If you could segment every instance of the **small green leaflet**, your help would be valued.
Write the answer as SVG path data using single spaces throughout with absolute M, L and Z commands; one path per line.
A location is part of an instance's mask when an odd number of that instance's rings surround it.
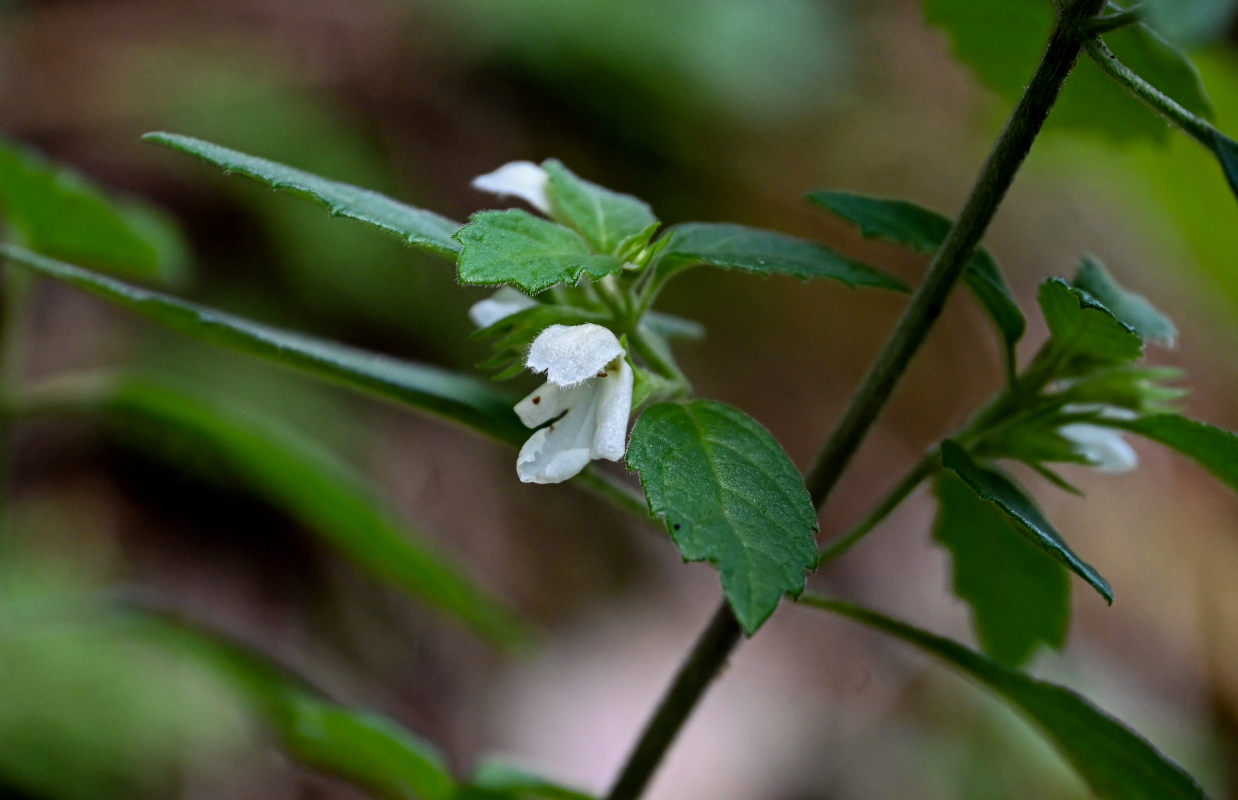
M 486 760 L 476 768 L 468 785 L 460 788 L 454 800 L 594 800 L 589 794 L 554 783 L 520 768 L 498 760 Z
M 932 537 L 950 552 L 953 569 L 953 587 L 955 594 L 971 606 L 973 623 L 983 650 L 995 660 L 1013 668 L 1025 662 L 1041 642 L 1057 650 L 1064 643 L 1070 620 L 1070 588 L 1068 572 L 1058 563 L 1045 557 L 1012 527 L 1007 515 L 950 472 L 942 473 L 937 488 L 939 511 Z
M 1238 142 L 1218 132 L 1214 132 L 1214 151 L 1223 170 L 1227 181 L 1233 193 L 1238 197 Z
M 913 627 L 867 609 L 807 592 L 799 603 L 839 614 L 903 641 L 942 660 L 983 685 L 1020 710 L 1035 723 L 1101 800 L 1207 800 L 1203 791 L 1194 778 L 1132 730 L 1073 691 L 1032 677 L 997 663 L 953 641 Z
M 831 278 L 852 287 L 864 286 L 906 291 L 906 285 L 895 277 L 848 258 L 821 244 L 775 232 L 726 223 L 687 223 L 674 226 L 665 235 L 671 237 L 662 255 L 659 270 L 672 270 L 699 264 L 738 269 L 765 275 L 781 273 L 807 280 L 813 278 Z
M 974 462 L 965 450 L 952 441 L 944 441 L 941 448 L 944 466 L 955 473 L 981 498 L 990 503 L 1004 514 L 1012 526 L 1047 555 L 1056 559 L 1095 588 L 1108 603 L 1113 604 L 1113 594 L 1109 584 L 1095 569 L 1080 559 L 1041 514 L 1031 499 L 1007 477 L 999 472 L 985 468 Z
M 345 217 L 365 223 L 397 236 L 407 244 L 453 258 L 460 248 L 451 235 L 460 227 L 458 223 L 434 213 L 408 205 L 376 192 L 344 183 L 329 180 L 307 172 L 191 137 L 171 133 L 156 132 L 143 135 L 143 140 L 183 152 L 220 167 L 228 174 L 235 173 L 254 179 L 276 190 L 314 201 L 325 207 L 331 215 Z
M 998 2 L 977 2 L 973 0 L 923 0 L 927 21 L 945 30 L 950 39 L 955 56 L 971 68 L 982 83 L 1012 103 L 1023 90 L 1042 53 L 1054 23 L 1054 4 L 1048 0 L 1002 0 Z M 1051 123 L 1099 131 L 1117 140 L 1148 139 L 1163 143 L 1170 133 L 1166 125 L 1110 80 L 1088 58 L 1082 58 L 1067 82 L 1051 116 Z M 1104 35 L 1105 42 L 1123 63 L 1195 114 L 1210 116 L 1209 104 L 1195 68 L 1183 54 L 1145 26 L 1135 25 Z
M 906 201 L 884 199 L 833 191 L 817 191 L 808 195 L 810 201 L 825 208 L 845 220 L 860 227 L 863 236 L 901 244 L 923 254 L 931 255 L 937 252 L 952 227 L 952 222 L 945 216 Z M 1007 360 L 1013 367 L 1014 345 L 1024 334 L 1026 322 L 993 256 L 984 247 L 978 247 L 967 264 L 963 278 L 991 317 L 1005 340 Z
M 204 402 L 165 383 L 141 378 L 125 378 L 105 384 L 87 403 L 76 404 L 86 412 L 101 412 L 134 440 L 166 455 L 169 442 L 176 442 L 209 459 L 214 466 L 242 477 L 245 485 L 294 518 L 364 572 L 457 619 L 494 644 L 513 646 L 525 638 L 525 630 L 512 614 L 449 559 L 426 535 L 414 530 L 383 508 L 361 477 L 344 462 L 312 440 L 277 420 L 256 418 L 250 410 Z
M 1121 322 L 1131 327 L 1145 340 L 1154 340 L 1172 348 L 1176 339 L 1177 329 L 1169 318 L 1153 306 L 1145 297 L 1120 286 L 1100 261 L 1093 256 L 1085 256 L 1080 263 L 1073 282 L 1075 287 L 1086 292 L 1101 303 Z
M 1059 277 L 1042 283 L 1039 294 L 1039 302 L 1051 334 L 1050 346 L 1059 365 L 1059 372 L 1064 375 L 1089 373 L 1098 366 L 1123 364 L 1137 360 L 1142 354 L 1142 341 L 1135 330 L 1119 320 L 1104 306 L 1087 294 L 1075 288 Z
M 1194 460 L 1233 490 L 1238 492 L 1238 435 L 1231 431 L 1173 414 L 1154 414 L 1130 421 L 1116 421 L 1110 424 L 1133 432 L 1169 447 Z
M 9 245 L 0 244 L 0 255 L 39 274 L 67 283 L 195 338 L 254 354 L 335 382 L 427 411 L 473 428 L 505 443 L 518 444 L 529 434 L 511 410 L 511 399 L 493 389 L 488 383 L 437 368 L 396 359 L 263 324 L 157 292 L 143 289 Z
M 697 400 L 687 404 L 663 403 L 653 406 L 640 417 L 632 431 L 627 457 L 628 468 L 638 471 L 652 514 L 664 520 L 685 561 L 709 561 L 717 566 L 727 598 L 744 630 L 751 636 L 773 612 L 783 594 L 798 595 L 804 588 L 807 571 L 814 567 L 818 555 L 814 535 L 819 523 L 802 478 L 782 449 L 763 426 L 739 410 L 717 402 Z
M 0 140 L 0 218 L 18 243 L 49 256 L 75 260 L 123 277 L 172 285 L 181 282 L 188 270 L 188 252 L 177 228 L 166 216 L 152 208 L 131 200 L 109 197 L 77 173 L 49 162 L 21 146 Z
M 595 279 L 621 271 L 622 263 L 615 256 L 595 254 L 578 234 L 554 222 L 537 217 L 517 208 L 503 211 L 484 211 L 473 215 L 468 223 L 454 235 L 463 246 L 458 262 L 461 283 L 487 285 L 510 284 L 532 295 L 561 282 L 575 282 L 583 272 Z
M 551 159 L 542 165 L 548 176 L 547 192 L 551 203 L 553 219 L 570 227 L 584 237 L 597 254 L 619 255 L 621 245 L 656 227 L 657 220 L 649 206 L 637 198 L 630 195 L 618 193 L 579 178 L 558 161 Z

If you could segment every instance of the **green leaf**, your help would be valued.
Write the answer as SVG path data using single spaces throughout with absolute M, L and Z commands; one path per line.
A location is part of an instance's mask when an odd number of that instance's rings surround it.
M 595 279 L 621 271 L 622 263 L 615 256 L 594 254 L 580 236 L 559 224 L 537 217 L 517 208 L 503 211 L 487 211 L 474 214 L 468 223 L 456 233 L 456 238 L 463 246 L 458 262 L 460 279 L 462 283 L 488 285 L 511 284 L 532 295 L 561 282 L 575 282 L 583 272 Z
M 1223 170 L 1227 181 L 1236 198 L 1238 198 L 1238 142 L 1218 132 L 1214 132 L 1214 151 Z
M 992 661 L 962 645 L 861 607 L 813 594 L 805 594 L 800 603 L 843 615 L 901 640 L 948 663 L 1012 704 L 1032 719 L 1101 800 L 1207 800 L 1202 789 L 1190 775 L 1135 732 L 1070 689 L 1036 679 Z
M 656 227 L 657 220 L 649 206 L 636 197 L 615 192 L 580 178 L 558 161 L 551 159 L 542 164 L 548 175 L 547 191 L 551 204 L 553 218 L 580 233 L 597 253 L 619 255 L 621 246 L 633 242 L 646 233 L 651 236 Z
M 276 420 L 256 417 L 252 410 L 199 401 L 190 394 L 149 379 L 129 378 L 107 384 L 84 410 L 98 410 L 132 428 L 138 441 L 153 445 L 168 456 L 168 442 L 175 442 L 239 477 L 246 486 L 292 516 L 361 570 L 406 592 L 463 623 L 495 644 L 513 646 L 525 638 L 523 626 L 490 594 L 474 582 L 426 537 L 383 508 L 360 475 L 316 442 Z M 173 449 L 173 459 L 185 451 Z
M 1085 256 L 1080 263 L 1073 282 L 1075 287 L 1086 292 L 1101 303 L 1121 322 L 1131 327 L 1145 340 L 1154 340 L 1172 348 L 1177 335 L 1177 329 L 1169 318 L 1153 306 L 1145 297 L 1120 286 L 1100 261 L 1093 256 Z
M 876 198 L 840 192 L 818 191 L 808 195 L 810 200 L 859 227 L 863 236 L 901 244 L 923 254 L 934 255 L 945 240 L 953 223 L 949 218 L 909 202 Z M 994 258 L 985 248 L 978 247 L 968 263 L 963 278 L 994 321 L 1005 341 L 1008 360 L 1013 365 L 1014 345 L 1024 334 L 1026 322 Z
M 1135 330 L 1119 320 L 1104 306 L 1087 294 L 1071 286 L 1059 277 L 1042 283 L 1039 294 L 1039 302 L 1051 334 L 1050 346 L 1059 364 L 1060 373 L 1065 375 L 1091 372 L 1101 365 L 1114 365 L 1136 361 L 1142 354 L 1142 341 Z
M 20 244 L 50 256 L 75 260 L 125 277 L 168 284 L 180 283 L 188 269 L 187 249 L 178 230 L 171 220 L 153 208 L 131 200 L 109 197 L 77 173 L 59 166 L 18 145 L 0 140 L 0 217 Z
M 273 189 L 313 201 L 325 207 L 331 215 L 345 217 L 365 223 L 397 236 L 409 245 L 431 251 L 452 258 L 461 248 L 451 235 L 460 227 L 458 223 L 434 213 L 408 205 L 376 192 L 344 183 L 329 180 L 307 172 L 191 137 L 171 133 L 155 132 L 144 135 L 143 140 L 183 152 L 220 167 L 228 174 L 237 173 L 265 184 Z
M 982 467 L 972 460 L 965 450 L 952 441 L 942 443 L 943 466 L 954 472 L 982 499 L 990 503 L 1004 514 L 1015 529 L 1046 554 L 1056 559 L 1091 585 L 1111 604 L 1113 600 L 1112 588 L 1093 568 L 1078 557 L 1042 515 L 1028 496 L 1002 473 Z
M 487 760 L 477 767 L 468 786 L 462 788 L 456 800 L 594 800 L 589 794 L 554 783 L 520 768 L 499 760 Z
M 819 523 L 802 478 L 782 449 L 763 426 L 736 408 L 712 401 L 694 401 L 687 404 L 664 403 L 653 406 L 640 417 L 632 431 L 627 457 L 628 468 L 638 471 L 652 514 L 663 519 L 686 562 L 706 560 L 718 566 L 725 594 L 740 623 L 751 636 L 770 615 L 785 592 L 797 596 L 804 588 L 807 571 L 815 565 L 817 554 L 814 535 Z
M 972 0 L 924 0 L 926 20 L 946 30 L 956 56 L 974 71 L 981 82 L 1012 104 L 1020 95 L 1039 60 L 1054 23 L 1054 4 L 1048 0 L 1002 0 L 998 2 L 976 2 Z M 1069 78 L 1051 116 L 1051 123 L 1101 132 L 1117 140 L 1147 139 L 1165 141 L 1170 131 L 1161 120 L 1110 81 L 1092 61 L 1083 57 Z M 1187 57 L 1143 25 L 1135 25 L 1105 35 L 1106 42 L 1122 62 L 1194 113 L 1209 116 L 1209 104 L 1197 73 Z
M 1233 490 L 1238 492 L 1238 435 L 1228 430 L 1173 414 L 1156 414 L 1129 421 L 1114 421 L 1110 424 L 1133 432 L 1169 447 L 1194 460 Z
M 0 244 L 0 255 L 39 274 L 67 283 L 195 338 L 254 354 L 335 382 L 424 410 L 473 428 L 503 442 L 517 444 L 527 438 L 527 431 L 512 412 L 510 399 L 496 392 L 489 384 L 434 367 L 408 362 L 269 326 L 157 292 L 143 289 L 8 245 Z
M 895 277 L 848 258 L 821 244 L 775 232 L 726 223 L 688 223 L 673 226 L 666 235 L 671 237 L 661 257 L 660 269 L 671 270 L 698 264 L 737 269 L 764 275 L 783 273 L 806 280 L 813 278 L 831 278 L 852 287 L 865 286 L 906 291 L 906 285 Z
M 1041 642 L 1057 650 L 1064 642 L 1070 619 L 1070 587 L 1068 574 L 1057 562 L 1045 558 L 1014 529 L 1008 516 L 980 497 L 970 486 L 948 472 L 942 474 L 936 489 L 940 506 L 933 537 L 949 551 L 953 564 L 953 591 L 971 607 L 973 623 L 983 650 L 995 660 L 1014 667 L 1026 661 Z

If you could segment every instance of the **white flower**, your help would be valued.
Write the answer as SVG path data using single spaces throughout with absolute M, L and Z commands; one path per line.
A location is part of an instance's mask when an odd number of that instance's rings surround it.
M 558 483 L 574 476 L 594 458 L 617 460 L 625 454 L 627 425 L 631 409 L 634 375 L 625 358 L 625 352 L 614 333 L 602 326 L 588 323 L 574 326 L 553 325 L 545 329 L 532 343 L 526 364 L 534 372 L 546 372 L 548 380 L 538 389 L 516 404 L 515 411 L 525 425 L 533 428 L 555 419 L 551 425 L 536 430 L 520 450 L 517 461 L 518 477 L 525 483 Z
M 500 288 L 490 297 L 480 301 L 471 306 L 468 312 L 469 317 L 478 328 L 486 328 L 511 315 L 538 305 L 536 301 L 518 290 L 511 287 L 504 286 Z
M 550 214 L 550 203 L 547 191 L 548 175 L 542 167 L 530 161 L 512 161 L 494 171 L 475 178 L 471 184 L 474 188 L 501 196 L 514 196 L 524 200 L 544 214 Z
M 1102 472 L 1117 473 L 1130 471 L 1138 467 L 1138 457 L 1134 449 L 1122 436 L 1120 432 L 1112 428 L 1087 422 L 1078 422 L 1064 425 L 1058 428 L 1058 433 L 1071 443 L 1076 454 L 1087 460 L 1089 464 Z M 1061 410 L 1072 414 L 1095 413 L 1101 418 L 1120 420 L 1130 420 L 1137 417 L 1136 413 L 1128 409 L 1105 405 L 1089 404 L 1068 404 Z

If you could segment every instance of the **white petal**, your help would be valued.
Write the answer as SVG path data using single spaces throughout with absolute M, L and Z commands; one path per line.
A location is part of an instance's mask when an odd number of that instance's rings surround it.
M 607 365 L 625 352 L 615 334 L 605 327 L 590 323 L 570 326 L 551 325 L 539 334 L 531 346 L 526 365 L 534 372 L 546 372 L 549 381 L 564 386 L 579 384 L 604 372 Z
M 1094 413 L 1102 419 L 1107 419 L 1127 421 L 1136 419 L 1139 415 L 1133 410 L 1117 406 L 1097 403 L 1068 403 L 1062 407 L 1062 411 L 1067 414 L 1083 414 Z
M 1138 457 L 1135 451 L 1119 432 L 1112 429 L 1087 423 L 1073 423 L 1059 427 L 1059 433 L 1073 444 L 1076 453 L 1088 460 L 1090 464 L 1102 472 L 1113 473 L 1127 472 L 1137 467 Z
M 585 385 L 563 387 L 550 382 L 546 382 L 515 405 L 514 409 L 521 420 L 527 427 L 533 428 L 543 424 L 557 417 L 570 407 L 583 404 L 592 398 L 593 392 Z
M 596 403 L 596 423 L 591 453 L 594 458 L 603 458 L 614 461 L 622 458 L 626 450 L 627 423 L 630 417 L 634 378 L 631 368 L 622 358 L 618 368 L 610 371 L 607 377 L 596 379 L 601 386 Z
M 499 289 L 490 297 L 475 303 L 469 310 L 468 315 L 478 328 L 486 328 L 506 317 L 537 305 L 537 301 L 514 288 L 505 286 Z
M 544 169 L 535 163 L 527 161 L 512 161 L 494 171 L 475 178 L 472 183 L 474 188 L 501 196 L 514 196 L 524 200 L 544 214 L 549 214 L 550 206 L 547 190 L 548 176 Z
M 580 389 L 582 395 L 580 404 L 568 409 L 564 416 L 550 426 L 535 431 L 522 447 L 517 460 L 517 471 L 521 482 L 542 483 L 558 483 L 573 477 L 590 462 L 596 423 L 596 395 L 600 387 L 596 384 L 588 384 Z

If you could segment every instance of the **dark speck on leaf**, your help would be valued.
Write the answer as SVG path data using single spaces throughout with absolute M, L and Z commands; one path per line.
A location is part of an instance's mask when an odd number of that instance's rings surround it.
M 678 523 L 674 523 L 672 527 L 674 531 L 675 530 L 679 530 L 682 526 Z
M 541 400 L 540 396 L 534 396 L 532 399 L 532 403 L 536 405 L 536 404 L 540 404 Z

